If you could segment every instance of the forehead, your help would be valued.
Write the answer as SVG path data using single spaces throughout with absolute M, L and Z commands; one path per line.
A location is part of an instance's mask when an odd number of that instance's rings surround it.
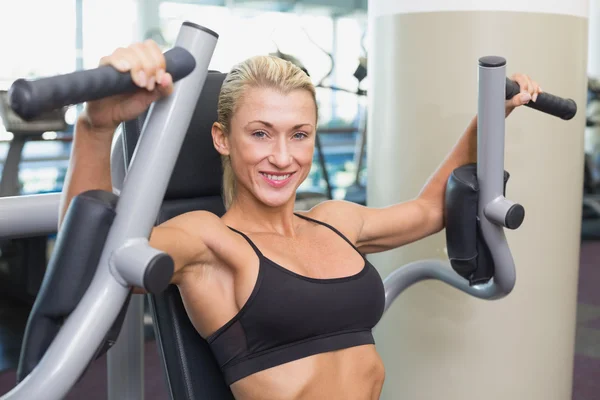
M 260 88 L 253 87 L 245 89 L 243 96 L 239 100 L 234 117 L 240 121 L 252 119 L 259 119 L 273 121 L 282 121 L 289 120 L 294 123 L 302 122 L 314 124 L 316 117 L 316 107 L 312 96 L 309 91 L 300 89 L 291 91 L 286 93 L 270 88 Z

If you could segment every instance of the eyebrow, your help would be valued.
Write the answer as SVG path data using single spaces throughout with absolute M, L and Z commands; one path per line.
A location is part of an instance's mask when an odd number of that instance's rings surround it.
M 273 125 L 270 123 L 265 121 L 259 120 L 253 120 L 255 121 L 250 121 L 247 125 L 247 126 L 253 123 L 259 123 L 264 125 L 270 128 L 273 128 Z M 313 126 L 309 123 L 302 123 L 293 126 L 292 130 L 298 129 L 304 126 Z

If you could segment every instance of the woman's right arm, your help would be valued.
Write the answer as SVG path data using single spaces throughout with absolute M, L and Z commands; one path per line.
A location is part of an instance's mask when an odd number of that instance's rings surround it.
M 59 227 L 73 197 L 87 190 L 99 189 L 112 192 L 110 161 L 111 146 L 114 133 L 122 122 L 134 119 L 146 111 L 153 102 L 172 93 L 173 87 L 172 77 L 166 71 L 166 63 L 161 50 L 154 41 L 148 40 L 142 43 L 136 43 L 126 48 L 119 48 L 110 55 L 102 58 L 99 65 L 110 65 L 119 71 L 130 73 L 133 81 L 138 87 L 136 91 L 88 102 L 83 113 L 78 117 L 67 174 L 63 188 L 59 216 Z
M 110 156 L 113 133 L 110 129 L 104 130 L 92 127 L 85 116 L 81 116 L 76 123 L 74 136 L 69 164 L 62 191 L 59 214 L 59 228 L 72 199 L 79 194 L 88 190 L 97 189 L 112 192 L 112 186 L 110 164 Z
M 158 46 L 152 40 L 131 45 L 127 48 L 119 48 L 109 56 L 102 59 L 100 65 L 111 65 L 122 72 L 130 72 L 133 80 L 140 87 L 135 93 L 114 96 L 87 103 L 85 111 L 78 118 L 66 177 L 62 192 L 59 214 L 59 228 L 73 198 L 83 192 L 96 189 L 112 192 L 113 188 L 111 177 L 110 160 L 113 135 L 120 123 L 136 118 L 148 108 L 151 103 L 172 92 L 173 83 L 170 75 L 166 73 L 164 56 Z M 197 235 L 197 227 L 212 223 L 216 217 L 203 212 L 196 212 L 176 217 L 153 229 L 150 240 L 152 246 L 169 254 L 175 262 L 174 284 L 178 280 L 185 265 L 201 263 L 206 256 L 207 248 Z

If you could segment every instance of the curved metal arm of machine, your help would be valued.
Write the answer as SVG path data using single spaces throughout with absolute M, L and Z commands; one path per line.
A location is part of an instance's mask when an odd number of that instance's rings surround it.
M 175 45 L 187 50 L 195 58 L 195 68 L 189 75 L 175 85 L 173 93 L 157 102 L 152 106 L 118 202 L 115 219 L 108 235 L 95 276 L 78 306 L 69 317 L 35 369 L 17 386 L 1 400 L 26 400 L 35 399 L 58 400 L 64 398 L 83 373 L 111 327 L 128 296 L 131 289 L 122 282 L 139 279 L 144 275 L 131 270 L 130 260 L 150 260 L 157 255 L 146 248 L 143 241 L 149 237 L 192 116 L 208 72 L 208 67 L 219 36 L 210 30 L 186 21 L 181 28 Z M 128 264 L 127 273 L 117 273 L 121 268 L 110 268 L 110 262 L 116 251 L 128 243 L 133 247 L 116 255 Z M 141 251 L 139 255 L 134 254 L 136 246 Z M 139 265 L 142 270 L 146 265 Z
M 515 267 L 511 252 L 505 237 L 503 228 L 516 229 L 524 219 L 524 207 L 504 198 L 505 101 L 520 92 L 518 84 L 506 78 L 506 61 L 503 57 L 490 56 L 479 59 L 477 176 L 478 190 L 477 218 L 482 236 L 489 249 L 495 267 L 493 277 L 485 282 L 474 284 L 453 271 L 449 263 L 441 260 L 421 260 L 410 263 L 395 270 L 384 281 L 386 299 L 385 310 L 389 308 L 396 298 L 406 289 L 417 282 L 432 279 L 441 281 L 477 298 L 492 300 L 504 297 L 513 290 L 516 278 Z M 532 108 L 568 120 L 575 116 L 577 109 L 576 103 L 570 99 L 565 99 L 546 93 L 542 93 Z
M 432 259 L 430 260 L 422 260 L 407 264 L 393 271 L 384 281 L 386 302 L 385 307 L 386 311 L 400 294 L 406 289 L 416 283 L 426 280 L 439 280 L 466 293 L 478 298 L 485 299 L 491 299 L 498 298 L 501 293 L 498 286 L 491 281 L 485 284 L 475 285 L 471 286 L 468 281 L 452 270 L 448 262 L 441 260 Z

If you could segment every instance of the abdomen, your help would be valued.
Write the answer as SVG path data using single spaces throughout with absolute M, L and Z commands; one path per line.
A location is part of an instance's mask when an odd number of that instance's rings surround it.
M 231 388 L 237 400 L 311 400 L 316 399 L 339 400 L 375 400 L 379 399 L 384 380 L 385 374 L 383 363 L 376 351 L 374 345 L 363 345 L 341 350 L 317 355 L 304 358 L 256 373 L 232 384 Z

